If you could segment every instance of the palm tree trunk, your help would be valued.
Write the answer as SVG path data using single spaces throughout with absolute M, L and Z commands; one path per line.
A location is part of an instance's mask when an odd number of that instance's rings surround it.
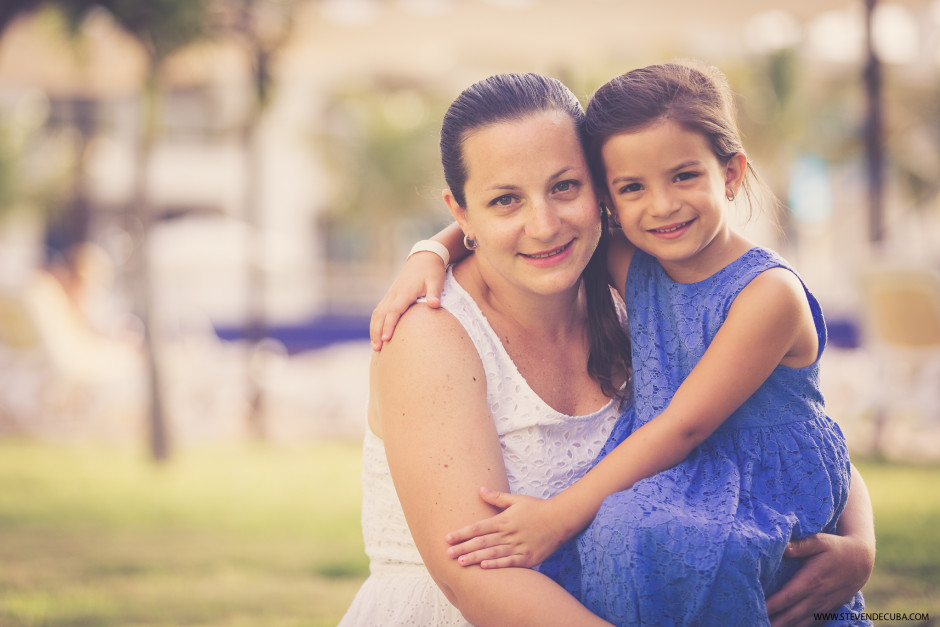
M 154 337 L 153 288 L 149 235 L 152 219 L 152 211 L 149 205 L 149 188 L 148 179 L 156 130 L 158 103 L 157 63 L 151 61 L 140 105 L 141 115 L 140 134 L 137 147 L 135 179 L 130 209 L 131 230 L 138 230 L 138 244 L 135 249 L 137 257 L 132 277 L 135 288 L 135 307 L 143 324 L 146 361 L 146 386 L 148 399 L 147 424 L 148 447 L 152 460 L 158 463 L 166 461 L 170 455 L 170 441 L 164 408 L 158 354 L 158 340 Z
M 884 213 L 883 184 L 884 175 L 883 160 L 883 119 L 881 89 L 881 64 L 874 49 L 873 34 L 873 16 L 878 0 L 866 0 L 866 61 L 864 77 L 867 106 L 865 129 L 865 139 L 868 182 L 869 230 L 870 241 L 874 244 L 878 244 L 884 240 Z

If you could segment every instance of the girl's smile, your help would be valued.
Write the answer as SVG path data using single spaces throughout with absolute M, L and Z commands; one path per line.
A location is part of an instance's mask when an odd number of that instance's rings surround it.
M 688 228 L 695 220 L 689 220 L 689 221 L 673 224 L 656 229 L 650 229 L 650 232 L 662 239 L 673 239 L 679 237 L 686 232 Z

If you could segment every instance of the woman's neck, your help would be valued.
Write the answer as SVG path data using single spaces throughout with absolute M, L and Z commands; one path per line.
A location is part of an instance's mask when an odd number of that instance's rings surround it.
M 541 339 L 556 341 L 584 334 L 587 325 L 582 281 L 566 290 L 551 294 L 542 294 L 522 288 L 505 280 L 501 275 L 484 267 L 476 259 L 469 259 L 455 268 L 455 274 L 463 287 L 468 291 L 490 320 L 492 325 L 509 326 Z
M 479 267 L 476 262 L 463 262 L 454 269 L 457 280 L 478 305 L 512 361 L 532 390 L 551 407 L 564 414 L 575 416 L 593 413 L 608 403 L 599 383 L 590 377 L 587 366 L 590 344 L 587 327 L 586 302 L 582 282 L 555 294 L 540 294 L 525 290 Z

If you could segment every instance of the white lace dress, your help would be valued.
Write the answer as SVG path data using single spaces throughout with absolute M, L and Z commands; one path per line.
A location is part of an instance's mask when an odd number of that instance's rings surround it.
M 487 397 L 501 443 L 511 492 L 545 498 L 555 495 L 584 474 L 603 446 L 618 416 L 618 402 L 613 401 L 595 413 L 583 416 L 569 416 L 554 410 L 533 392 L 519 372 L 477 305 L 448 270 L 441 303 L 466 329 L 481 357 L 487 381 Z M 366 553 L 370 559 L 370 573 L 341 622 L 340 627 L 383 626 L 423 626 L 468 625 L 458 610 L 450 604 L 429 575 L 414 544 L 392 482 L 382 441 L 367 429 L 363 446 L 363 486 L 362 527 Z

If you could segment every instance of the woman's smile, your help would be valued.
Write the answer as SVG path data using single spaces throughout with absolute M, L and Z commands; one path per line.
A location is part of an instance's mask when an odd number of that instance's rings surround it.
M 519 255 L 528 260 L 535 266 L 542 267 L 552 266 L 561 263 L 569 258 L 574 240 L 572 240 L 562 246 L 534 253 L 519 253 Z

